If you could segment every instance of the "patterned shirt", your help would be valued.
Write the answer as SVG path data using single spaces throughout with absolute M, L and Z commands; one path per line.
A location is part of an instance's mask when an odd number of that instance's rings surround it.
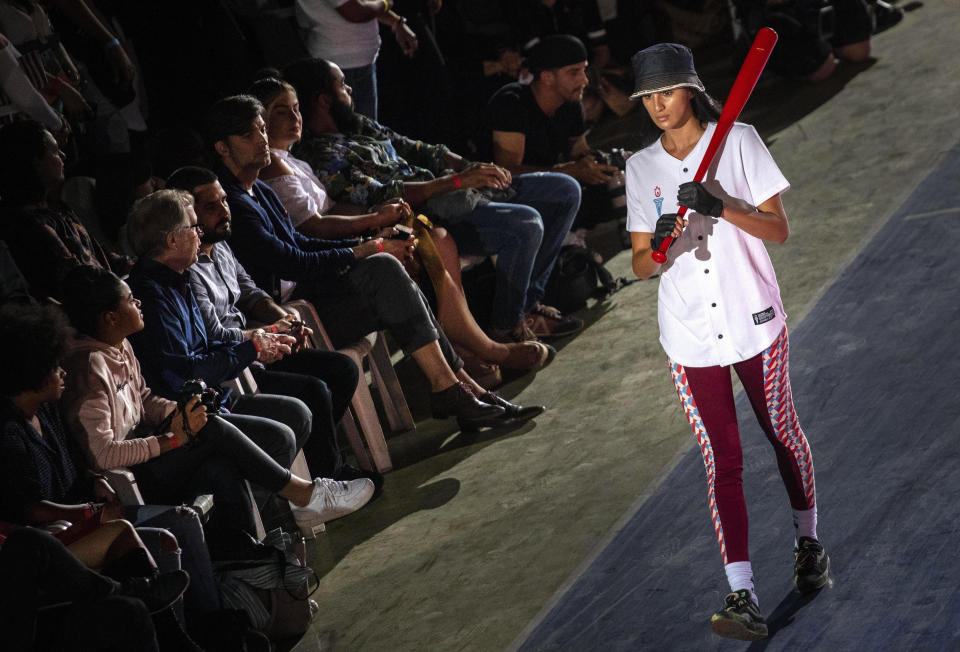
M 403 183 L 428 181 L 447 173 L 443 159 L 449 150 L 445 145 L 432 145 L 405 137 L 364 116 L 359 116 L 361 120 L 359 130 L 352 134 L 314 134 L 306 131 L 301 141 L 292 147 L 291 153 L 298 158 L 309 163 L 331 198 L 337 203 L 350 203 L 366 208 L 403 195 Z

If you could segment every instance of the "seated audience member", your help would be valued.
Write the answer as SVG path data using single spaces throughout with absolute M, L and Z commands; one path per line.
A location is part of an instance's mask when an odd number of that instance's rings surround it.
M 300 528 L 307 529 L 361 508 L 373 494 L 373 483 L 365 478 L 345 483 L 317 477 L 313 482 L 295 476 L 235 426 L 218 416 L 209 415 L 196 394 L 181 404 L 156 396 L 146 383 L 127 338 L 145 327 L 139 304 L 127 284 L 105 270 L 88 268 L 74 272 L 69 279 L 72 298 L 64 306 L 79 334 L 66 364 L 73 375 L 65 401 L 67 421 L 83 440 L 86 453 L 96 469 L 129 466 L 146 501 L 155 504 L 179 504 L 201 493 L 213 493 L 216 506 L 210 521 L 212 539 L 237 526 L 252 536 L 255 530 L 245 479 L 288 500 Z M 192 319 L 202 328 L 200 317 L 195 312 Z M 284 462 L 293 458 L 289 449 Z
M 738 3 L 743 25 L 748 34 L 754 34 L 763 26 L 771 26 L 778 34 L 778 45 L 772 52 L 769 64 L 770 69 L 783 76 L 818 82 L 831 76 L 836 67 L 837 59 L 860 63 L 870 58 L 873 21 L 870 8 L 864 0 L 833 0 L 833 31 L 829 36 L 822 33 L 823 22 L 817 9 L 812 10 L 803 3 L 793 3 L 780 0 L 742 0 Z M 902 17 L 902 9 L 898 15 Z
M 0 404 L 0 520 L 41 526 L 59 520 L 73 524 L 59 535 L 77 558 L 91 568 L 120 579 L 138 577 L 146 596 L 167 585 L 178 585 L 177 598 L 188 587 L 190 576 L 179 568 L 178 542 L 168 531 L 151 528 L 136 530 L 124 518 L 124 509 L 103 479 L 93 479 L 80 473 L 69 452 L 67 439 L 56 403 L 64 389 L 64 373 L 59 364 L 68 336 L 67 325 L 57 309 L 52 307 L 25 306 L 0 308 L 0 335 L 11 348 L 6 358 L 7 372 L 0 388 L 3 398 Z M 184 636 L 170 613 L 162 618 L 164 634 Z M 156 541 L 155 550 L 163 561 L 159 568 L 141 538 L 141 534 Z M 107 502 L 85 502 L 91 495 Z
M 288 354 L 296 339 L 290 336 L 259 331 L 249 340 L 238 342 L 221 342 L 208 333 L 189 285 L 187 269 L 198 260 L 199 229 L 189 193 L 161 190 L 137 201 L 128 219 L 128 237 L 139 260 L 129 276 L 130 286 L 142 302 L 145 327 L 133 332 L 131 339 L 149 388 L 161 397 L 177 398 L 185 381 L 201 378 L 212 388 L 237 377 L 255 361 L 270 363 Z M 282 466 L 289 468 L 296 453 L 306 442 L 312 427 L 311 411 L 301 400 L 288 396 L 258 393 L 230 397 L 229 412 L 224 418 L 235 425 Z
M 55 199 L 64 178 L 64 156 L 52 134 L 35 121 L 20 121 L 0 127 L 0 236 L 5 240 L 16 263 L 30 285 L 32 294 L 38 298 L 61 298 L 60 283 L 68 271 L 77 265 L 92 265 L 110 269 L 108 256 L 97 242 L 92 238 L 70 209 Z
M 5 417 L 7 424 L 0 445 L 2 452 L 0 487 L 0 503 L 3 507 L 2 517 L 22 523 L 40 523 L 61 518 L 73 522 L 88 507 L 101 512 L 102 518 L 128 518 L 136 524 L 137 532 L 155 557 L 161 570 L 172 571 L 182 567 L 189 572 L 193 582 L 187 596 L 187 609 L 199 611 L 219 610 L 219 601 L 199 519 L 193 510 L 172 507 L 164 511 L 152 510 L 144 518 L 136 508 L 125 509 L 103 477 L 86 471 L 87 465 L 75 455 L 76 448 L 64 429 L 55 402 L 64 386 L 61 374 L 57 384 L 51 386 L 50 402 L 39 405 L 30 429 L 25 430 L 9 404 Z M 18 312 L 9 307 L 2 313 L 10 322 L 2 328 L 13 330 L 8 340 L 13 348 L 11 364 L 15 379 L 22 365 L 34 365 L 37 375 L 50 364 L 48 358 L 52 355 L 59 359 L 66 347 L 67 327 L 58 310 L 26 307 Z M 102 270 L 84 267 L 96 274 L 112 274 Z M 71 378 L 70 384 L 74 385 L 78 379 Z
M 132 254 L 126 236 L 126 220 L 130 209 L 135 201 L 163 187 L 163 181 L 153 174 L 151 165 L 144 155 L 114 154 L 102 158 L 97 168 L 93 201 L 103 234 L 101 244 L 112 247 L 114 251 Z
M 376 213 L 349 216 L 323 215 L 330 202 L 322 185 L 308 164 L 292 156 L 287 149 L 301 139 L 302 125 L 296 91 L 290 84 L 276 79 L 267 78 L 256 82 L 250 92 L 264 104 L 264 118 L 271 150 L 271 164 L 259 172 L 259 177 L 276 192 L 298 230 L 306 235 L 322 238 L 337 238 L 359 236 L 370 230 L 393 226 L 409 213 L 409 206 L 402 200 L 394 200 L 379 207 Z M 445 332 L 464 358 L 468 371 L 474 376 L 471 360 L 479 361 L 479 365 L 496 365 L 524 371 L 543 367 L 551 361 L 555 352 L 551 347 L 536 341 L 503 344 L 490 339 L 477 324 L 469 310 L 460 281 L 460 269 L 455 245 L 442 228 L 437 227 L 429 231 L 439 253 L 440 295 L 436 300 L 436 315 Z M 424 274 L 415 274 L 414 280 L 423 279 Z M 432 284 L 429 289 L 435 293 L 436 289 Z M 428 266 L 420 263 L 421 270 Z
M 441 222 L 453 236 L 461 253 L 472 255 L 497 255 L 497 282 L 490 326 L 495 340 L 508 341 L 573 334 L 583 328 L 582 321 L 560 315 L 556 309 L 540 304 L 553 265 L 579 206 L 580 189 L 574 178 L 553 172 L 511 177 L 510 172 L 492 163 L 470 163 L 441 145 L 430 145 L 404 137 L 352 110 L 351 90 L 338 67 L 320 58 L 296 62 L 286 69 L 285 77 L 298 91 L 306 131 L 301 141 L 291 149 L 294 155 L 310 164 L 334 202 L 355 204 L 368 211 L 373 205 L 399 197 Z M 532 333 L 524 322 L 529 316 L 538 329 Z
M 156 634 L 145 603 L 132 583 L 123 584 L 89 569 L 60 542 L 48 533 L 28 527 L 18 527 L 5 536 L 0 532 L 0 620 L 6 650 L 97 650 L 105 652 L 158 652 Z M 179 586 L 165 586 L 162 592 L 155 583 L 151 605 L 168 607 L 177 599 Z M 51 605 L 61 605 L 56 608 L 44 608 Z
M 194 208 L 202 232 L 198 261 L 188 270 L 191 286 L 209 335 L 214 339 L 227 343 L 240 343 L 256 336 L 258 328 L 248 328 L 248 319 L 269 325 L 268 330 L 291 335 L 301 316 L 277 305 L 266 292 L 258 288 L 237 260 L 227 243 L 231 232 L 230 212 L 225 200 L 226 196 L 214 173 L 204 168 L 186 167 L 175 172 L 168 181 L 168 188 L 187 191 L 194 197 Z M 310 409 L 312 416 L 312 432 L 303 448 L 312 472 L 324 477 L 345 480 L 369 476 L 379 487 L 383 477 L 376 473 L 364 472 L 345 464 L 336 441 L 336 427 L 349 405 L 357 386 L 360 371 L 348 356 L 335 352 L 310 348 L 297 350 L 265 367 L 254 365 L 251 369 L 260 391 L 291 396 L 301 399 Z
M 616 167 L 599 163 L 587 142 L 582 97 L 587 84 L 587 51 L 576 37 L 565 35 L 545 36 L 534 48 L 525 65 L 534 77 L 530 84 L 512 83 L 500 88 L 489 101 L 483 145 L 491 152 L 493 161 L 515 174 L 549 170 L 570 175 L 586 186 L 576 226 L 589 226 L 605 220 L 602 213 L 610 208 L 605 186 L 619 171 Z
M 29 286 L 12 257 L 5 241 L 0 240 L 0 305 L 8 303 L 33 303 L 34 299 L 29 292 Z
M 30 79 L 21 67 L 18 60 L 21 55 L 0 32 L 0 88 L 9 101 L 9 105 L 0 105 L 4 118 L 9 119 L 8 109 L 14 109 L 13 115 L 20 113 L 40 123 L 53 133 L 60 132 L 69 133 L 69 123 L 50 106 L 42 95 L 33 85 Z
M 405 272 L 400 260 L 413 255 L 416 245 L 413 238 L 402 240 L 376 238 L 362 243 L 309 238 L 296 231 L 275 193 L 258 178 L 259 171 L 271 161 L 260 102 L 250 96 L 236 96 L 217 101 L 208 114 L 209 138 L 220 159 L 218 175 L 229 202 L 233 228 L 231 246 L 259 286 L 268 290 L 279 304 L 291 294 L 313 302 L 335 346 L 345 345 L 372 331 L 387 329 L 427 376 L 432 389 L 431 406 L 435 418 L 456 416 L 462 428 L 470 429 L 500 425 L 538 415 L 540 408 L 521 408 L 478 386 L 462 368 L 462 362 L 443 333 L 420 290 Z

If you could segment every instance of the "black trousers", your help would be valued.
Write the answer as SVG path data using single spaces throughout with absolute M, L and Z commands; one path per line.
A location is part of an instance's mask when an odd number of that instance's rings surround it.
M 222 528 L 238 527 L 255 536 L 251 501 L 242 481 L 247 480 L 273 493 L 279 492 L 291 479 L 289 467 L 294 455 L 291 442 L 279 445 L 275 440 L 264 442 L 266 450 L 236 427 L 222 418 L 213 416 L 193 440 L 173 450 L 131 468 L 145 501 L 149 504 L 179 504 L 201 493 L 213 493 L 216 507 L 211 516 L 211 525 Z
M 312 285 L 299 282 L 295 292 L 296 297 L 306 299 L 313 303 L 335 348 L 346 345 L 373 331 L 387 330 L 407 355 L 436 340 L 448 365 L 456 372 L 463 367 L 463 362 L 455 351 L 440 327 L 423 293 L 394 256 L 384 253 L 358 260 L 343 276 Z
M 343 465 L 343 458 L 337 442 L 337 425 L 342 418 L 353 397 L 359 378 L 359 369 L 349 357 L 339 353 L 315 349 L 305 349 L 287 356 L 263 369 L 256 367 L 252 370 L 260 391 L 294 397 L 306 404 L 312 416 L 312 424 L 308 439 L 302 447 L 312 475 L 331 478 L 337 477 Z

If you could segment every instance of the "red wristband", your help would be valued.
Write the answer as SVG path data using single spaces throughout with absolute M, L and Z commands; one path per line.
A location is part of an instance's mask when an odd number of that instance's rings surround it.
M 250 341 L 253 345 L 257 354 L 259 354 L 261 350 L 261 349 L 256 340 L 256 337 L 252 337 Z
M 382 238 L 377 238 L 376 242 L 379 254 L 384 252 L 383 242 Z
M 462 188 L 462 180 L 460 175 L 459 174 L 455 174 L 453 178 L 455 187 L 455 189 L 459 189 L 458 190 Z
M 176 436 L 177 435 L 171 434 L 169 438 L 170 442 L 170 449 L 172 450 L 180 446 L 180 443 Z
M 280 331 L 279 330 L 276 325 L 271 325 L 267 328 L 272 333 L 276 334 Z

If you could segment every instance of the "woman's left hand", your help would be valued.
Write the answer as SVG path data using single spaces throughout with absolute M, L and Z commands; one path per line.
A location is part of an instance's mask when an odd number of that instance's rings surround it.
M 722 215 L 724 205 L 723 201 L 710 193 L 706 189 L 700 182 L 691 181 L 683 183 L 679 187 L 677 200 L 678 204 L 703 215 L 718 217 Z

